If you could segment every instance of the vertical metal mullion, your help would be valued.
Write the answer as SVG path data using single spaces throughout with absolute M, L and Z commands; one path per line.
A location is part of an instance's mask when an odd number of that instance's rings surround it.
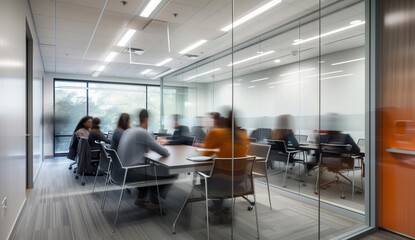
M 89 116 L 89 82 L 86 82 L 87 86 L 86 91 L 86 115 Z
M 148 87 L 146 84 L 146 101 L 145 99 L 146 105 L 146 109 L 148 112 Z

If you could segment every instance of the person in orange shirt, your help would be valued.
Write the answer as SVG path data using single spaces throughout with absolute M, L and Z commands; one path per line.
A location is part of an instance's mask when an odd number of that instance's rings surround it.
M 211 129 L 208 133 L 205 140 L 204 147 L 208 149 L 220 149 L 217 153 L 207 151 L 203 153 L 206 156 L 211 156 L 216 154 L 216 158 L 233 158 L 246 157 L 247 149 L 249 142 L 246 131 L 240 129 L 236 124 L 235 120 L 232 121 L 232 110 L 228 116 L 228 118 L 221 119 L 220 128 Z M 220 222 L 225 223 L 229 222 L 231 216 L 229 208 L 223 208 L 223 200 L 214 200 L 209 212 L 210 218 L 213 222 Z M 223 171 L 225 176 L 231 176 L 230 172 L 232 172 L 232 161 L 225 162 L 216 162 L 216 170 Z M 214 187 L 229 186 L 225 183 L 232 181 L 232 179 L 224 179 L 216 184 L 212 182 L 208 185 L 213 185 Z M 239 164 L 236 160 L 234 163 L 234 172 L 245 169 L 246 166 Z M 232 131 L 232 122 L 233 123 L 234 131 Z

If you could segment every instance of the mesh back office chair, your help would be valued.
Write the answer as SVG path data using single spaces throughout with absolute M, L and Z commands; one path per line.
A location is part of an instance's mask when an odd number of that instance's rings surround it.
M 271 133 L 271 129 L 269 128 L 259 128 L 257 129 L 256 129 L 251 133 L 250 138 L 255 138 L 257 142 L 264 140 L 269 138 Z
M 213 168 L 209 175 L 202 172 L 197 172 L 204 180 L 204 184 L 195 186 L 195 189 L 202 193 L 205 197 L 206 206 L 207 230 L 207 236 L 209 240 L 209 219 L 208 200 L 233 199 L 232 204 L 232 215 L 234 215 L 235 198 L 240 197 L 244 197 L 248 195 L 254 195 L 254 202 L 256 203 L 256 198 L 253 177 L 253 167 L 255 163 L 255 157 L 244 157 L 242 158 L 219 158 L 214 159 Z M 257 207 L 255 203 L 255 208 L 257 231 L 257 236 L 259 239 L 259 231 L 257 209 Z M 232 176 L 232 171 L 223 170 L 223 165 L 227 168 L 232 167 L 232 161 L 234 161 L 233 179 Z M 231 190 L 233 185 L 233 191 Z
M 341 183 L 348 184 L 352 185 L 352 198 L 354 198 L 354 182 L 344 175 L 343 172 L 353 170 L 354 173 L 354 158 L 352 158 L 352 154 L 350 152 L 350 145 L 342 144 L 321 144 L 320 159 L 318 177 L 317 175 L 315 190 L 315 194 L 318 194 L 319 190 L 324 188 L 330 184 L 335 183 L 337 187 L 341 190 L 341 194 L 340 198 L 344 200 L 345 196 L 344 191 L 340 184 Z M 320 178 L 322 174 L 323 169 L 327 169 L 327 171 L 335 173 L 335 179 L 322 184 L 320 182 Z M 348 182 L 340 181 L 340 177 L 341 177 Z
M 286 164 L 285 171 L 284 175 L 283 188 L 286 188 L 286 181 L 289 163 L 299 163 L 304 165 L 304 169 L 307 163 L 306 161 L 305 152 L 301 150 L 288 150 L 286 145 L 284 141 L 282 140 L 268 140 L 268 144 L 272 145 L 271 146 L 271 150 L 278 156 L 286 156 Z M 297 159 L 293 157 L 300 152 L 304 153 L 303 154 L 303 159 Z M 303 185 L 305 186 L 306 182 L 307 171 L 305 169 L 304 172 L 304 181 Z M 269 175 L 273 175 L 283 172 L 281 171 L 276 172 Z M 272 159 L 273 162 L 276 159 Z
M 158 136 L 166 136 L 167 134 L 167 129 L 159 129 L 158 134 Z
M 195 137 L 193 136 L 182 136 L 181 139 L 183 139 L 184 145 L 193 146 L 193 145 L 195 141 Z
M 105 142 L 97 142 L 95 143 L 99 144 L 100 158 L 97 171 L 96 172 L 95 181 L 94 179 L 94 184 L 92 192 L 94 192 L 94 191 L 96 184 L 98 173 L 100 171 L 102 171 L 106 176 L 105 185 L 107 185 L 109 175 L 111 164 L 111 159 L 106 151 L 104 147 L 105 146 Z
M 270 208 L 270 210 L 272 210 L 272 206 L 270 193 L 267 169 L 267 163 L 271 147 L 270 145 L 251 143 L 248 146 L 247 155 L 261 157 L 265 159 L 260 161 L 256 160 L 253 170 L 253 173 L 254 177 L 264 177 L 266 178 L 268 193 Z
M 100 159 L 95 159 L 91 158 L 92 152 L 99 152 L 99 150 L 91 150 L 88 140 L 89 139 L 83 138 L 79 138 L 79 141 L 77 151 L 77 167 L 76 174 L 75 178 L 78 179 L 80 174 L 82 173 L 81 181 L 81 185 L 84 186 L 85 184 L 84 180 L 85 172 L 90 173 L 92 173 L 92 164 L 100 161 L 98 160 Z

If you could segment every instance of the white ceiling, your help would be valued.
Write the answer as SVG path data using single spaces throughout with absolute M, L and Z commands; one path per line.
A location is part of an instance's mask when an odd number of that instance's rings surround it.
M 172 69 L 178 69 L 231 47 L 232 41 L 232 33 L 225 33 L 219 30 L 230 23 L 232 14 L 231 10 L 232 0 L 164 0 L 149 18 L 138 17 L 149 0 L 129 0 L 127 5 L 123 6 L 120 0 L 109 0 L 98 26 L 97 22 L 107 0 L 56 0 L 56 34 L 55 27 L 54 0 L 30 0 L 38 33 L 46 71 L 62 73 L 90 75 L 101 65 L 108 64 L 100 76 L 139 78 L 153 78 Z M 238 44 L 291 21 L 317 9 L 319 0 L 284 0 L 280 4 L 253 20 L 235 29 L 233 36 L 234 44 Z M 316 35 L 316 25 L 310 24 L 297 29 L 265 41 L 256 47 L 247 48 L 235 54 L 235 60 L 250 56 L 258 51 L 274 50 L 275 53 L 260 59 L 260 62 L 269 62 L 253 69 L 244 64 L 238 65 L 240 72 L 257 70 L 270 67 L 273 61 L 266 61 L 277 57 L 290 62 L 292 47 L 292 41 L 299 38 L 301 31 L 301 39 Z M 169 57 L 174 60 L 161 67 L 130 64 L 129 54 L 121 52 L 123 48 L 115 45 L 124 32 L 128 27 L 138 30 L 131 41 L 131 47 L 144 49 L 145 53 L 140 56 L 134 56 L 132 61 L 149 64 L 155 64 Z M 325 51 L 362 45 L 364 26 L 327 38 Z M 364 16 L 364 7 L 356 5 L 341 12 L 331 19 L 322 20 L 323 29 L 331 30 L 348 24 L 352 20 Z M 234 0 L 234 20 L 270 1 L 268 0 Z M 178 52 L 202 38 L 209 42 L 189 52 L 200 56 L 195 59 L 187 59 Z M 112 51 L 121 53 L 110 64 L 105 63 L 104 59 Z M 314 46 L 315 41 L 295 47 L 300 51 Z M 167 35 L 167 22 L 170 28 L 171 52 L 168 52 Z M 231 60 L 225 58 L 214 62 L 226 66 Z M 323 5 L 337 2 L 334 0 L 322 0 Z M 146 69 L 153 69 L 147 76 L 140 73 Z M 315 50 L 301 52 L 305 58 L 307 53 L 312 55 Z M 177 18 L 172 13 L 178 13 Z M 349 38 L 352 34 L 357 36 Z

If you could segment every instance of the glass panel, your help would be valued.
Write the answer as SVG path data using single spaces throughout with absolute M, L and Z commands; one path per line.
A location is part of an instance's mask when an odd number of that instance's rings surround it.
M 319 172 L 318 187 L 319 198 L 321 202 L 320 221 L 321 226 L 330 226 L 330 231 L 321 232 L 321 239 L 330 239 L 334 236 L 346 233 L 357 227 L 364 225 L 365 205 L 365 196 L 366 192 L 363 188 L 364 177 L 362 173 L 364 158 L 364 147 L 360 150 L 357 144 L 360 139 L 365 139 L 365 81 L 365 1 L 360 1 L 354 4 L 344 7 L 338 12 L 321 17 L 321 73 L 319 77 L 320 85 L 320 132 L 321 156 Z M 343 221 L 333 221 L 333 216 L 347 221 L 347 227 Z M 329 211 L 327 204 L 334 207 Z M 325 144 L 333 144 L 329 146 Z
M 101 131 L 106 132 L 114 130 L 117 125 L 118 119 L 121 113 L 126 113 L 130 114 L 131 126 L 138 126 L 138 114 L 140 109 L 146 109 L 146 86 L 131 85 L 123 84 L 113 84 L 89 83 L 88 101 L 89 113 L 91 116 L 100 118 L 101 122 Z
M 147 95 L 147 108 L 149 112 L 150 117 L 149 118 L 149 123 L 148 130 L 153 132 L 157 132 L 160 128 L 160 124 L 161 106 L 161 94 L 160 87 L 150 87 L 150 86 L 146 88 L 148 92 Z
M 87 114 L 86 107 L 86 95 L 87 97 L 86 83 L 78 82 L 59 81 L 55 81 L 55 135 L 71 135 L 80 119 Z
M 67 153 L 69 150 L 69 146 L 71 141 L 71 137 L 56 137 L 55 135 L 55 154 L 63 153 Z

